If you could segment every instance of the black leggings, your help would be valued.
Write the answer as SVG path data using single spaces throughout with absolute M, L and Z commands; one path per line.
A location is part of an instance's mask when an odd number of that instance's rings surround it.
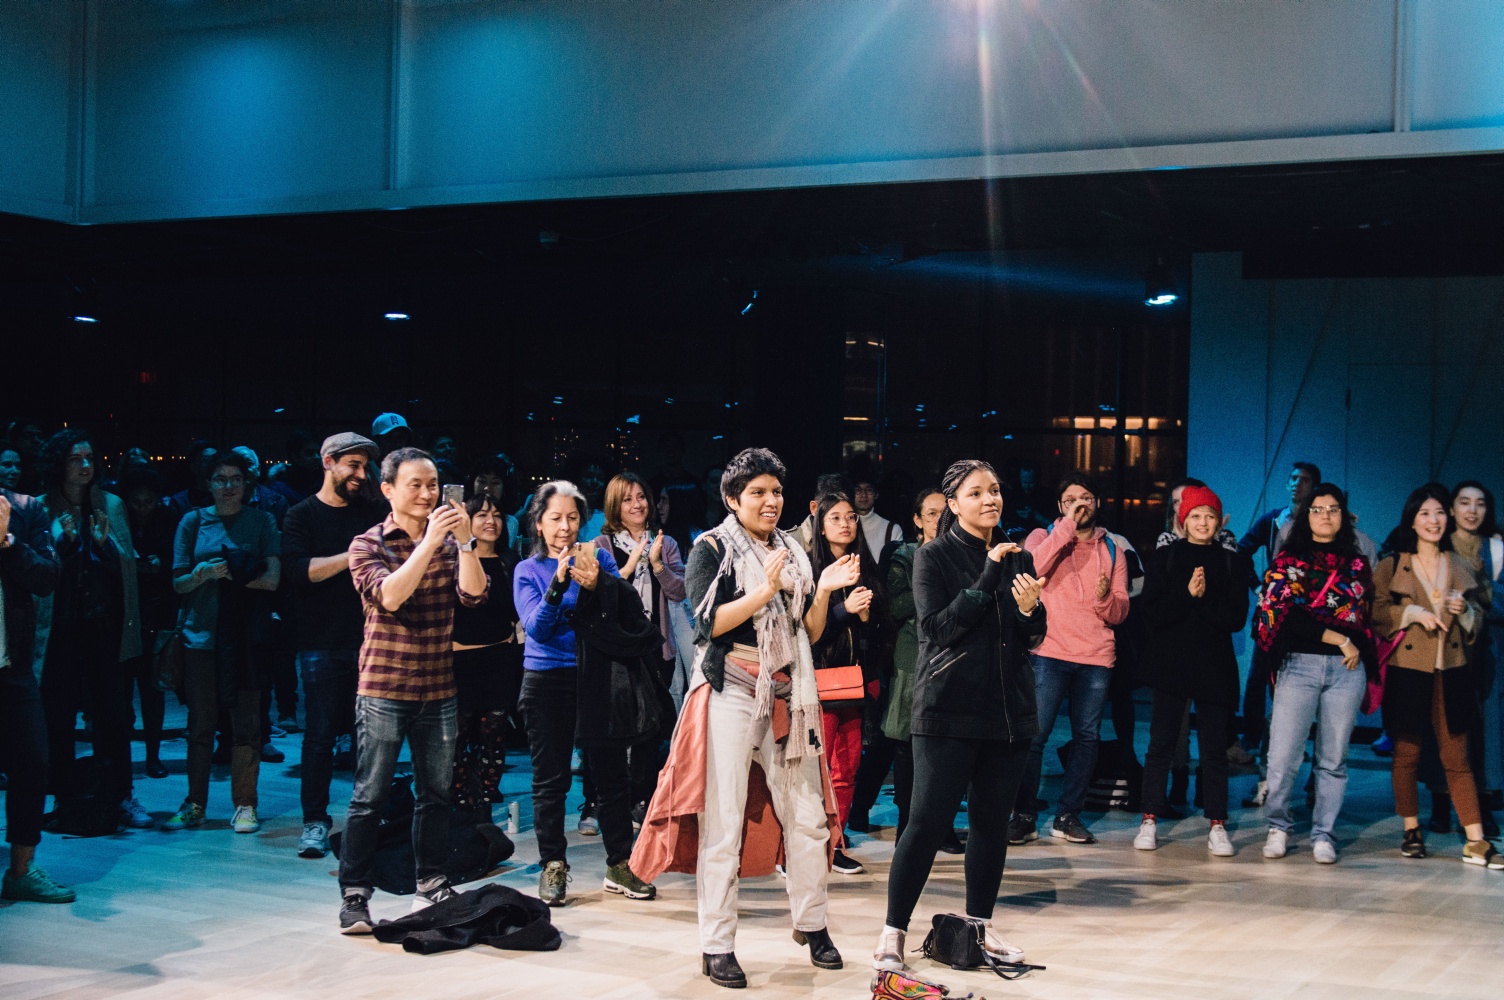
M 912 744 L 914 782 L 909 821 L 896 846 L 889 877 L 887 925 L 904 931 L 926 883 L 939 847 L 952 832 L 954 818 L 964 795 L 967 799 L 970 831 L 965 851 L 966 915 L 990 920 L 999 891 L 1006 857 L 1008 819 L 1028 760 L 1030 741 L 984 741 L 914 734 Z
M 894 762 L 898 744 L 877 730 L 864 748 L 856 777 L 852 805 L 848 816 L 866 821 L 880 794 L 883 785 Z

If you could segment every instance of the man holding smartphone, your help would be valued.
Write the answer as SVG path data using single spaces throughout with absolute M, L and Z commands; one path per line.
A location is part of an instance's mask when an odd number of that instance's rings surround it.
M 458 604 L 474 607 L 485 602 L 490 584 L 479 561 L 465 511 L 457 504 L 441 504 L 437 467 L 426 451 L 402 447 L 383 458 L 381 488 L 392 509 L 383 522 L 350 542 L 350 574 L 364 606 L 364 639 L 360 650 L 356 711 L 358 753 L 354 789 L 350 803 L 340 867 L 342 934 L 370 933 L 372 925 L 368 904 L 374 889 L 372 867 L 378 843 L 379 820 L 404 738 L 410 743 L 415 777 L 413 835 L 417 877 L 414 911 L 455 895 L 442 871 L 448 850 L 448 811 L 457 721 L 452 656 L 453 615 Z

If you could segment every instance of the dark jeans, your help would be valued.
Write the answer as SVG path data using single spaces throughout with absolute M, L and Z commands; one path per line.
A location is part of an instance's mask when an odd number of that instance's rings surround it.
M 1251 660 L 1243 700 L 1243 728 L 1245 749 L 1257 755 L 1266 737 L 1267 719 L 1267 703 L 1275 656 L 1255 650 Z
M 1096 766 L 1100 721 L 1110 682 L 1111 668 L 1031 655 L 1035 676 L 1040 731 L 1031 743 L 1026 771 L 1018 788 L 1015 812 L 1034 816 L 1041 776 L 1043 755 L 1062 702 L 1069 694 L 1069 714 L 1072 730 L 1071 750 L 1066 765 L 1063 789 L 1057 804 L 1057 814 L 1080 812 Z
M 124 662 L 122 668 L 124 679 L 124 702 L 127 712 L 131 710 L 135 692 L 139 690 L 141 709 L 141 726 L 147 761 L 158 760 L 165 712 L 165 693 L 157 687 L 152 656 L 144 655 Z
M 186 653 L 184 685 L 188 714 L 187 800 L 207 809 L 214 736 L 222 705 L 219 654 L 214 650 L 188 649 Z M 260 691 L 247 689 L 234 692 L 232 705 L 226 706 L 233 742 L 231 758 L 231 793 L 234 806 L 256 806 L 262 736 L 259 731 Z
M 540 863 L 566 861 L 565 804 L 572 782 L 570 766 L 576 727 L 576 672 L 571 668 L 538 671 L 528 669 L 523 676 L 520 704 L 528 734 L 533 770 L 532 789 L 534 820 Z M 595 787 L 599 823 L 609 866 L 627 861 L 632 850 L 631 785 L 626 747 L 594 746 L 583 750 Z
M 49 783 L 55 796 L 80 792 L 82 778 L 75 760 L 76 718 L 80 711 L 87 712 L 92 729 L 94 763 L 100 777 L 99 793 L 109 801 L 122 802 L 131 795 L 132 781 L 130 745 L 131 711 L 125 697 L 124 674 L 119 658 L 121 623 L 118 618 L 57 624 L 50 635 L 40 691 L 47 725 L 51 778 Z
M 40 843 L 48 774 L 48 739 L 40 695 L 29 661 L 21 666 L 13 665 L 0 670 L 0 769 L 7 777 L 6 804 L 7 842 L 20 847 L 34 847 Z
M 374 886 L 372 868 L 379 841 L 380 819 L 404 739 L 408 741 L 412 758 L 415 804 L 412 838 L 416 862 L 416 876 L 420 891 L 440 883 L 448 853 L 450 785 L 457 732 L 455 698 L 418 702 L 359 696 L 356 703 L 356 737 L 359 749 L 340 862 L 340 883 L 343 890 L 360 890 L 369 896 Z
M 1226 752 L 1231 724 L 1232 710 L 1228 707 L 1197 703 L 1195 716 L 1198 739 L 1198 758 L 1200 770 L 1197 788 L 1202 797 L 1205 815 L 1208 820 L 1226 820 L 1228 815 L 1228 760 Z M 1186 709 L 1190 699 L 1156 690 L 1153 695 L 1149 744 L 1145 760 L 1143 778 L 1143 812 L 1156 816 L 1163 812 L 1166 804 L 1166 782 Z
M 305 702 L 305 733 L 303 741 L 301 773 L 301 804 L 305 823 L 320 822 L 333 824 L 328 812 L 334 749 L 338 735 L 354 729 L 359 650 L 315 650 L 299 652 L 296 657 L 297 668 L 302 677 Z
M 1006 857 L 1009 813 L 1031 754 L 1029 742 L 984 741 L 917 735 L 912 736 L 914 783 L 909 823 L 897 842 L 890 870 L 886 924 L 906 931 L 911 916 L 929 876 L 937 850 L 953 830 L 953 821 L 964 795 L 967 799 L 970 830 L 964 860 L 967 916 L 990 920 L 999 890 Z

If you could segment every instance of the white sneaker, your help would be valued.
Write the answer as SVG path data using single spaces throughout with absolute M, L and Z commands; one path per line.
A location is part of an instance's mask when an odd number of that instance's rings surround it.
M 1025 961 L 1025 955 L 1021 949 L 1002 938 L 995 930 L 990 920 L 984 922 L 985 931 L 983 945 L 984 951 L 998 961 L 1009 963 L 1021 963 Z
M 1278 859 L 1287 856 L 1289 845 L 1289 836 L 1286 831 L 1271 827 L 1268 831 L 1265 844 L 1262 852 L 1265 859 Z
M 1142 820 L 1140 829 L 1133 842 L 1134 848 L 1144 851 L 1152 851 L 1157 849 L 1157 822 L 1151 818 L 1146 818 Z
M 260 825 L 255 807 L 249 806 L 238 806 L 235 811 L 232 821 L 232 828 L 235 833 L 242 834 L 248 834 L 258 832 Z
M 137 829 L 147 829 L 153 826 L 155 822 L 152 816 L 142 806 L 136 798 L 132 797 L 123 801 L 121 805 L 122 818 L 127 826 Z
M 1232 857 L 1236 853 L 1224 824 L 1213 824 L 1210 830 L 1208 838 L 1208 849 L 1213 856 L 1220 857 Z
M 905 968 L 904 958 L 905 931 L 884 925 L 873 955 L 873 969 L 880 971 L 902 972 Z
M 1312 846 L 1313 860 L 1319 864 L 1335 864 L 1338 859 L 1338 853 L 1333 843 L 1324 839 L 1315 841 Z

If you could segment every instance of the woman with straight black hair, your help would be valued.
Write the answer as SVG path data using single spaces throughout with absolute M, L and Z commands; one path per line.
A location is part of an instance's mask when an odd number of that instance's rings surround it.
M 1268 787 L 1265 809 L 1269 827 L 1262 854 L 1269 859 L 1285 857 L 1293 838 L 1294 824 L 1290 804 L 1312 725 L 1318 726 L 1311 758 L 1315 793 L 1311 827 L 1312 857 L 1317 863 L 1330 864 L 1338 860 L 1333 831 L 1345 797 L 1347 747 L 1370 677 L 1377 677 L 1378 662 L 1371 627 L 1373 595 L 1372 565 L 1359 548 L 1346 494 L 1332 483 L 1322 483 L 1293 510 L 1289 538 L 1267 571 L 1255 619 L 1255 636 L 1260 648 L 1274 659 L 1275 682 L 1269 732 Z
M 849 817 L 862 755 L 863 727 L 867 704 L 877 699 L 886 665 L 890 628 L 886 591 L 877 560 L 868 548 L 859 518 L 849 497 L 841 493 L 827 493 L 816 499 L 810 554 L 813 574 L 817 577 L 829 566 L 846 557 L 854 557 L 859 573 L 857 584 L 832 591 L 828 598 L 825 629 L 812 649 L 821 699 L 824 743 L 842 831 Z M 833 854 L 832 870 L 843 875 L 865 873 L 862 865 L 844 853 L 844 841 Z M 832 685 L 836 669 L 860 667 L 861 685 L 859 690 Z
M 1039 723 L 1029 650 L 1044 638 L 1047 621 L 1031 556 L 1016 545 L 1001 541 L 1002 490 L 994 469 L 984 461 L 966 460 L 951 465 L 940 484 L 946 500 L 936 539 L 915 552 L 914 593 L 920 645 L 911 719 L 914 783 L 909 824 L 895 849 L 889 877 L 887 917 L 872 959 L 877 970 L 902 971 L 907 926 L 929 875 L 936 853 L 949 834 L 963 795 L 967 799 L 970 831 L 966 847 L 966 917 L 980 925 L 985 952 L 1002 962 L 1023 962 L 1023 951 L 1003 939 L 991 924 L 1006 859 L 1008 819 Z
M 1450 491 L 1435 482 L 1416 489 L 1406 500 L 1400 522 L 1385 542 L 1388 555 L 1375 569 L 1373 622 L 1381 637 L 1400 637 L 1388 659 L 1383 702 L 1385 726 L 1395 743 L 1392 775 L 1396 809 L 1405 824 L 1401 852 L 1404 857 L 1421 858 L 1428 854 L 1420 827 L 1417 776 L 1423 740 L 1428 730 L 1434 733 L 1452 800 L 1467 837 L 1462 859 L 1467 863 L 1504 871 L 1504 859 L 1484 837 L 1478 798 L 1468 758 L 1468 732 L 1476 713 L 1475 693 L 1467 666 L 1467 648 L 1484 619 L 1479 582 L 1464 558 L 1451 551 Z

